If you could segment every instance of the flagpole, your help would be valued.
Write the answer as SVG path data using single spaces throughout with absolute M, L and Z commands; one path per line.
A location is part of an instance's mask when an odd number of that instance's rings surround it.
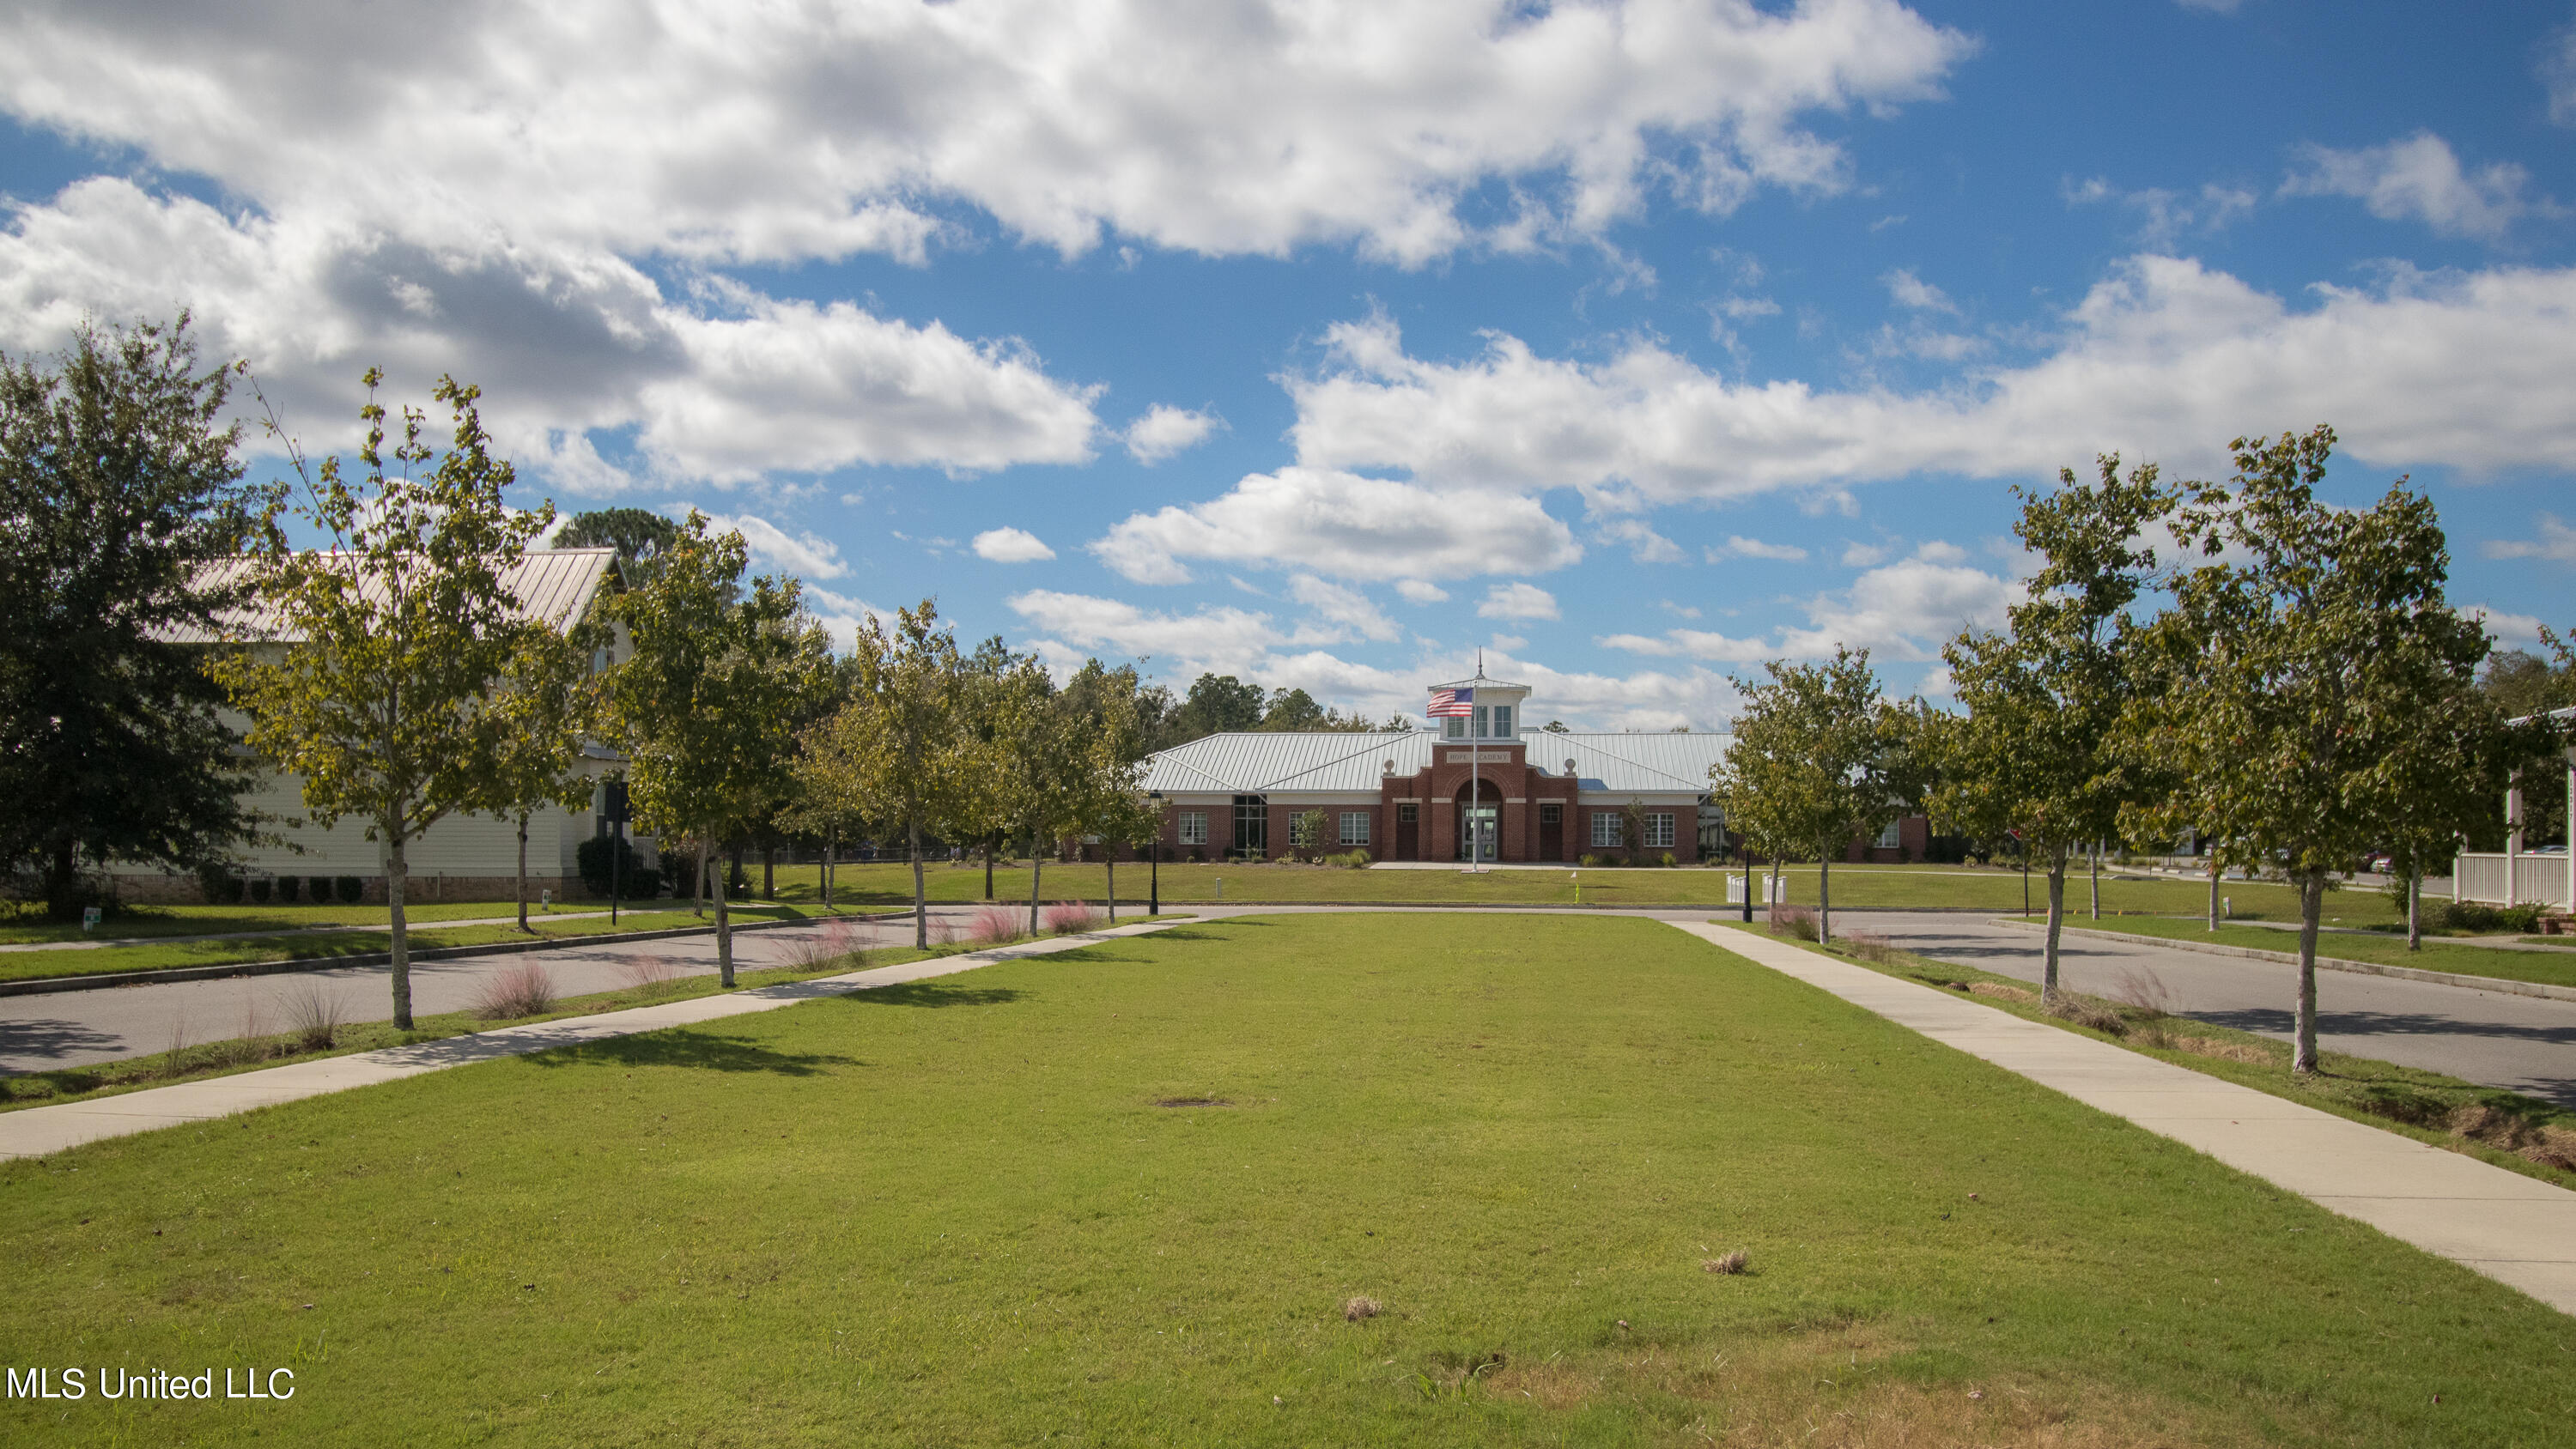
M 1474 686 L 1470 684 L 1470 711 L 1471 811 L 1469 830 L 1471 873 L 1481 873 L 1481 806 L 1480 783 L 1481 739 L 1473 730 Z M 1483 679 L 1480 649 L 1476 679 Z

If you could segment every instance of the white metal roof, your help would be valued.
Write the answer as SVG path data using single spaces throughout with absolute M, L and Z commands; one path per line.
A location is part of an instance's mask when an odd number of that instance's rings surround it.
M 518 564 L 502 572 L 501 584 L 517 603 L 523 617 L 540 619 L 560 630 L 581 619 L 615 571 L 617 554 L 615 548 L 528 549 Z M 225 612 L 221 635 L 192 628 L 171 631 L 170 640 L 181 643 L 215 643 L 221 639 L 249 637 L 284 643 L 294 642 L 271 610 L 256 602 L 247 607 Z M 246 581 L 256 562 L 251 558 L 238 556 L 209 562 L 195 576 L 198 587 L 210 590 L 234 587 Z M 381 597 L 381 585 L 370 579 L 361 585 L 367 593 Z
M 1236 732 L 1215 734 L 1148 757 L 1144 788 L 1165 793 L 1370 793 L 1376 791 L 1389 760 L 1398 776 L 1410 776 L 1425 766 L 1443 737 L 1431 731 L 1355 733 L 1320 732 Z M 1712 733 L 1554 733 L 1532 730 L 1520 733 L 1531 765 L 1544 773 L 1561 777 L 1570 758 L 1582 792 L 1625 795 L 1707 791 L 1710 768 L 1722 755 L 1732 736 Z

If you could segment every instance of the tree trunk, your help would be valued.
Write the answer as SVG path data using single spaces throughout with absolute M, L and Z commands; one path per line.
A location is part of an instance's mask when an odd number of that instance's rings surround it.
M 1830 861 L 1828 853 L 1820 852 L 1819 865 L 1820 869 L 1819 890 L 1818 935 L 1819 944 L 1828 944 L 1831 940 L 1830 929 L 1829 881 Z
M 2223 868 L 2219 855 L 2213 849 L 2210 859 L 2206 930 L 2213 933 L 2219 929 L 2220 887 Z
M 984 863 L 985 867 L 984 896 L 985 901 L 990 902 L 994 899 L 994 857 L 999 835 L 988 836 L 984 844 Z
M 704 917 L 704 900 L 707 874 L 708 842 L 702 839 L 698 843 L 692 894 L 692 911 L 695 916 Z
M 413 1029 L 413 1021 L 405 901 L 408 873 L 406 851 L 398 817 L 383 833 L 390 842 L 386 876 L 389 919 L 392 996 L 395 1027 L 403 1032 Z
M 832 879 L 835 860 L 835 837 L 828 834 L 824 846 L 820 878 L 820 889 L 821 903 L 828 911 L 832 906 Z
M 2045 936 L 2043 977 L 2041 997 L 2043 1006 L 2053 1005 L 2059 995 L 2060 943 L 2064 911 L 2064 887 L 2068 853 L 2062 848 L 2053 852 L 2047 879 L 2048 909 Z
M 735 984 L 735 973 L 731 947 L 728 908 L 728 872 L 720 871 L 713 887 L 713 897 L 716 919 L 716 931 L 721 987 L 730 990 Z
M 2314 1075 L 2318 1066 L 2317 1029 L 2316 948 L 2324 889 L 2323 873 L 2310 872 L 2301 879 L 2301 923 L 2299 935 L 2299 974 L 2293 1069 L 2295 1075 Z
M 2407 940 L 2409 951 L 2421 951 L 2420 907 L 2423 873 L 2421 865 L 2411 867 L 2408 874 L 2407 909 Z
M 918 819 L 914 818 L 907 821 L 907 836 L 913 883 L 914 912 L 916 925 L 916 949 L 927 950 L 926 896 Z
M 1780 895 L 1781 864 L 1779 855 L 1775 852 L 1771 856 L 1769 888 L 1764 909 L 1766 930 L 1774 926 L 1775 908 Z
M 1029 903 L 1029 934 L 1033 937 L 1037 935 L 1039 930 L 1041 876 L 1043 855 L 1043 842 L 1033 835 L 1031 852 L 1032 868 L 1032 880 Z
M 68 829 L 56 841 L 48 858 L 43 888 L 49 919 L 59 921 L 78 919 L 80 906 L 75 888 L 77 844 L 75 836 Z
M 526 883 L 527 877 L 527 834 L 528 812 L 523 810 L 518 815 L 516 832 L 517 852 L 515 889 L 518 927 L 522 932 L 528 932 Z
M 1115 843 L 1104 842 L 1104 858 L 1107 875 L 1107 907 L 1109 924 L 1114 926 L 1116 922 L 1116 911 L 1117 899 L 1115 885 Z
M 2100 865 L 2101 849 L 2098 841 L 2092 845 L 2090 860 L 2090 913 L 2093 920 L 2101 920 L 2100 879 Z
M 763 845 L 763 883 L 762 894 L 764 900 L 775 900 L 774 867 L 776 850 L 774 845 Z

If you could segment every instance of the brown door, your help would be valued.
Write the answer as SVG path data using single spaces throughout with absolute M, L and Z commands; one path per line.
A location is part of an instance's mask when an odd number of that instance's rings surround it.
M 1563 834 L 1563 807 L 1560 803 L 1544 802 L 1539 805 L 1539 841 L 1537 858 L 1546 861 L 1560 861 L 1564 859 Z
M 1394 860 L 1419 860 L 1419 806 L 1415 804 L 1400 804 L 1397 808 L 1397 819 Z

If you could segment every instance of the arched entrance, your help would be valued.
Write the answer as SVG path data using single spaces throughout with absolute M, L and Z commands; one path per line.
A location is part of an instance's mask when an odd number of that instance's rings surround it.
M 1454 843 L 1454 858 L 1462 862 L 1474 860 L 1490 863 L 1499 860 L 1499 823 L 1502 792 L 1497 781 L 1489 779 L 1481 782 L 1481 789 L 1472 783 L 1459 789 L 1456 799 L 1457 834 Z

